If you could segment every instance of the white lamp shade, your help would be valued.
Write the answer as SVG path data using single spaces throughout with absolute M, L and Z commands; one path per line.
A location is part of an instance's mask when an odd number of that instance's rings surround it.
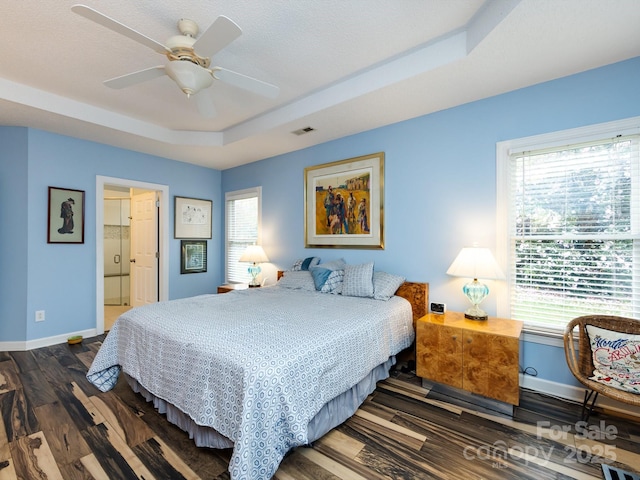
M 491 252 L 489 248 L 473 247 L 465 247 L 460 252 L 449 268 L 446 273 L 452 276 L 471 278 L 476 279 L 480 278 L 485 279 L 505 279 L 504 274 Z
M 244 262 L 261 263 L 268 262 L 269 260 L 264 251 L 262 247 L 258 245 L 252 245 L 247 247 L 247 248 L 242 255 L 239 260 L 239 262 Z
M 202 67 L 188 61 L 175 60 L 170 62 L 165 66 L 165 70 L 168 76 L 176 82 L 182 91 L 188 95 L 192 95 L 197 93 L 201 90 L 210 86 L 213 82 L 213 78 L 210 72 Z

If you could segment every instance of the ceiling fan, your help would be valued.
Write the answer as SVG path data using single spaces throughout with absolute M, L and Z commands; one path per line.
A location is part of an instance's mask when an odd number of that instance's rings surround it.
M 275 98 L 279 93 L 278 87 L 254 78 L 217 66 L 211 67 L 211 58 L 243 33 L 240 27 L 227 17 L 220 16 L 196 39 L 199 30 L 196 22 L 188 19 L 180 19 L 177 24 L 180 34 L 169 38 L 164 45 L 97 11 L 85 5 L 78 4 L 71 7 L 73 12 L 127 37 L 167 57 L 169 61 L 166 65 L 157 66 L 141 70 L 107 80 L 103 83 L 108 87 L 118 89 L 127 87 L 165 75 L 169 76 L 188 97 L 194 94 L 200 114 L 207 117 L 213 117 L 216 113 L 212 98 L 204 92 L 197 95 L 202 90 L 211 86 L 215 79 L 239 88 L 270 98 Z

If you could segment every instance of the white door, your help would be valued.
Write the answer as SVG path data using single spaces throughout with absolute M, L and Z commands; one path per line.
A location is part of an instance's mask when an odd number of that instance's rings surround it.
M 130 261 L 131 303 L 133 307 L 158 302 L 158 217 L 157 193 L 152 191 L 131 196 L 131 242 Z

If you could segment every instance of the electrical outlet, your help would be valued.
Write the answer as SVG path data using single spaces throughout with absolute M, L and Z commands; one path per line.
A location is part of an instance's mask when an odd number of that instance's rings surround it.
M 43 310 L 39 310 L 35 312 L 35 321 L 37 322 L 41 322 L 45 320 L 45 311 Z

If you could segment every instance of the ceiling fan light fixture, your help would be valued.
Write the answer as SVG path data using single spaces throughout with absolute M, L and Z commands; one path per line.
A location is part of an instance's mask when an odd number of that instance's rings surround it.
M 170 61 L 165 68 L 167 75 L 176 82 L 180 89 L 188 96 L 196 94 L 201 90 L 210 86 L 213 82 L 213 78 L 209 70 L 203 68 L 189 61 Z
M 108 87 L 118 89 L 135 85 L 166 74 L 175 82 L 188 98 L 211 86 L 214 79 L 238 88 L 269 98 L 276 98 L 280 92 L 278 87 L 248 76 L 218 66 L 211 69 L 211 58 L 242 34 L 240 27 L 227 17 L 221 15 L 198 36 L 199 30 L 197 23 L 189 19 L 180 19 L 178 23 L 179 35 L 173 35 L 163 44 L 87 6 L 79 4 L 72 6 L 72 11 L 81 16 L 128 38 L 165 56 L 169 60 L 166 64 L 137 71 L 107 80 L 103 83 Z M 211 95 L 203 95 L 196 96 L 196 103 L 201 114 L 206 117 L 214 117 L 216 113 Z

